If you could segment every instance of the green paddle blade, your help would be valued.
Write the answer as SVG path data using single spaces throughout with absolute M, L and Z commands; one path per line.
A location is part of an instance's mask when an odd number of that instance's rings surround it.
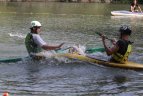
M 100 47 L 96 48 L 90 48 L 85 51 L 85 53 L 90 53 L 101 52 L 105 52 L 105 49 L 103 48 L 98 48 Z M 70 48 L 65 48 L 67 49 L 56 50 L 56 53 L 68 53 L 69 49 Z
M 87 48 L 86 53 L 90 53 L 101 52 L 105 52 L 105 48 L 91 48 L 89 49 L 88 50 Z

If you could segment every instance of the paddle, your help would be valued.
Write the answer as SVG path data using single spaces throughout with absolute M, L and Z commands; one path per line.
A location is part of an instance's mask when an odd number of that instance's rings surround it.
M 106 36 L 105 35 L 105 39 L 110 40 L 112 43 L 113 41 L 113 39 L 111 39 Z M 98 32 L 95 33 L 98 34 L 100 36 L 104 35 L 103 34 Z M 132 44 L 135 42 L 130 42 Z
M 114 40 L 112 39 L 111 39 L 106 36 L 105 35 L 105 39 L 112 41 Z M 103 34 L 99 32 L 96 32 L 97 35 L 102 36 Z
M 64 51 L 68 50 L 73 47 L 66 47 L 68 48 L 60 49 L 55 50 L 57 54 L 58 53 L 64 53 Z
M 90 48 L 86 49 L 85 53 L 91 53 L 100 52 L 104 52 L 105 50 L 105 49 L 101 47 L 96 47 L 98 48 L 94 47 L 96 48 Z M 64 53 L 71 48 L 73 47 L 67 47 L 67 48 L 56 50 L 55 49 L 56 53 Z
M 101 48 L 96 47 L 98 48 L 90 48 L 85 51 L 87 53 L 91 53 L 100 52 L 104 52 L 105 50 L 106 49 L 101 47 Z

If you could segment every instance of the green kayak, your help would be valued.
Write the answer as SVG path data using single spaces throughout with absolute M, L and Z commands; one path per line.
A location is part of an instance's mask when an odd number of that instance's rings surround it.
M 14 57 L 12 58 L 2 58 L 0 59 L 0 63 L 11 63 L 21 61 L 27 58 L 30 58 L 28 57 Z M 106 50 L 103 48 L 99 47 L 97 48 L 90 48 L 85 51 L 88 55 L 89 54 L 97 52 L 104 52 Z M 64 49 L 62 49 L 55 52 L 59 53 L 67 53 L 68 51 Z M 68 48 L 67 47 L 67 49 L 68 49 Z

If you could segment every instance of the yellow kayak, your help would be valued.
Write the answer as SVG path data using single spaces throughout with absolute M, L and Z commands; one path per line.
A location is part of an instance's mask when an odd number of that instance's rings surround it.
M 61 54 L 57 56 L 64 57 L 74 59 L 75 59 L 87 62 L 97 65 L 97 64 L 107 66 L 118 68 L 130 69 L 137 70 L 143 70 L 143 64 L 141 64 L 133 62 L 128 61 L 126 64 L 117 63 L 106 61 L 93 58 L 89 57 L 76 54 L 67 53 L 65 54 Z

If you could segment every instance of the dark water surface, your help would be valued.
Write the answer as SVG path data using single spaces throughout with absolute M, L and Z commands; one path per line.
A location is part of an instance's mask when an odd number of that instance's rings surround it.
M 100 37 L 94 33 L 96 32 L 101 32 L 105 34 L 110 38 L 119 38 L 117 37 L 119 27 L 126 24 L 132 28 L 133 32 L 131 39 L 134 43 L 133 52 L 129 59 L 134 62 L 143 63 L 143 45 L 142 41 L 143 41 L 142 35 L 143 35 L 143 17 L 137 17 L 111 16 L 110 12 L 114 10 L 124 10 L 129 8 L 129 5 L 109 4 L 87 3 L 0 3 L 0 54 L 1 58 L 16 57 L 20 56 L 24 57 L 28 55 L 25 48 L 24 43 L 24 39 L 26 35 L 29 31 L 30 25 L 31 20 L 39 20 L 42 24 L 42 38 L 50 44 L 58 44 L 64 42 L 66 43 L 64 47 L 71 46 L 75 44 L 80 44 L 90 48 L 98 46 L 102 47 L 102 43 Z M 0 95 L 5 91 L 9 92 L 11 96 L 143 96 L 143 72 L 130 70 L 117 69 L 101 66 L 96 66 L 88 63 L 77 61 L 68 61 L 65 59 L 48 59 L 50 60 L 40 62 L 24 61 L 16 63 L 0 63 Z M 105 56 L 105 54 L 102 55 Z

